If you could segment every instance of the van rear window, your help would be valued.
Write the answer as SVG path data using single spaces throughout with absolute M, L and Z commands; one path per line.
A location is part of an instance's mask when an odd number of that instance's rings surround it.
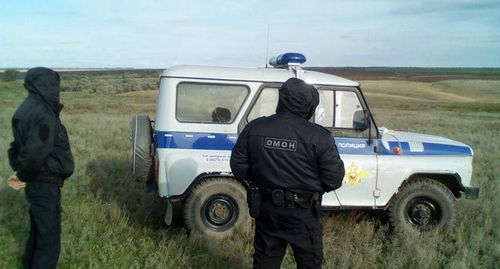
M 177 97 L 176 116 L 178 121 L 183 122 L 197 122 L 206 123 L 225 124 L 232 123 L 237 115 L 244 101 L 249 94 L 249 90 L 247 86 L 239 85 L 217 84 L 193 83 L 183 82 L 178 85 L 177 92 Z

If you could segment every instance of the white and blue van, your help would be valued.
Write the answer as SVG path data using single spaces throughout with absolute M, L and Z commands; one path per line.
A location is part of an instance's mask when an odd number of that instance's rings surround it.
M 388 210 L 392 226 L 401 231 L 412 231 L 449 230 L 453 227 L 456 214 L 455 200 L 463 195 L 467 198 L 477 199 L 480 189 L 471 186 L 473 150 L 465 144 L 442 137 L 395 131 L 384 128 L 378 128 L 358 83 L 347 79 L 328 74 L 304 70 L 300 67 L 306 58 L 300 53 L 286 53 L 270 60 L 271 68 L 234 68 L 184 65 L 174 66 L 164 71 L 160 77 L 156 116 L 154 122 L 145 115 L 136 115 L 131 119 L 133 167 L 134 178 L 154 186 L 159 196 L 167 198 L 168 206 L 165 221 L 170 224 L 172 217 L 172 208 L 183 209 L 186 224 L 192 232 L 214 237 L 224 237 L 231 234 L 240 226 L 246 226 L 249 221 L 245 186 L 233 177 L 229 164 L 230 155 L 239 133 L 247 123 L 257 118 L 274 114 L 278 99 L 278 87 L 290 77 L 297 77 L 316 87 L 320 95 L 320 102 L 311 121 L 331 130 L 346 170 L 342 187 L 323 196 L 322 205 L 325 210 L 344 209 L 375 209 Z

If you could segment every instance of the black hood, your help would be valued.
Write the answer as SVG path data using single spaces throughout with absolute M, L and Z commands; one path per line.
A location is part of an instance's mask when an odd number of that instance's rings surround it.
M 28 70 L 25 77 L 25 81 L 24 86 L 29 92 L 31 94 L 39 97 L 49 105 L 54 112 L 58 115 L 61 108 L 59 96 L 60 94 L 60 77 L 58 73 L 48 68 L 42 67 L 37 67 Z
M 308 120 L 312 117 L 319 102 L 319 94 L 316 88 L 312 85 L 305 83 L 303 80 L 295 78 L 290 78 L 280 87 L 279 92 L 279 99 L 278 104 L 276 109 L 276 113 L 291 113 Z

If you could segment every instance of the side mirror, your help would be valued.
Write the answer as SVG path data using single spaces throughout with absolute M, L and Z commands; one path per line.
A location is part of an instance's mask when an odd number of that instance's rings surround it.
M 356 110 L 353 116 L 353 128 L 357 131 L 365 131 L 369 126 L 369 114 L 367 111 L 359 110 L 357 112 Z

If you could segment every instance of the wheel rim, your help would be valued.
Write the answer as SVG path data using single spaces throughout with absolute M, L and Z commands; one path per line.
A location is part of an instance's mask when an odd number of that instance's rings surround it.
M 213 195 L 205 202 L 201 212 L 204 223 L 211 229 L 217 231 L 224 231 L 232 227 L 236 221 L 239 213 L 237 204 L 234 199 L 228 196 L 224 195 Z
M 418 230 L 422 231 L 426 231 L 430 230 L 434 228 L 439 224 L 442 219 L 442 213 L 441 208 L 437 202 L 427 197 L 417 197 L 411 200 L 410 200 L 406 207 L 405 212 L 406 220 L 410 225 Z

